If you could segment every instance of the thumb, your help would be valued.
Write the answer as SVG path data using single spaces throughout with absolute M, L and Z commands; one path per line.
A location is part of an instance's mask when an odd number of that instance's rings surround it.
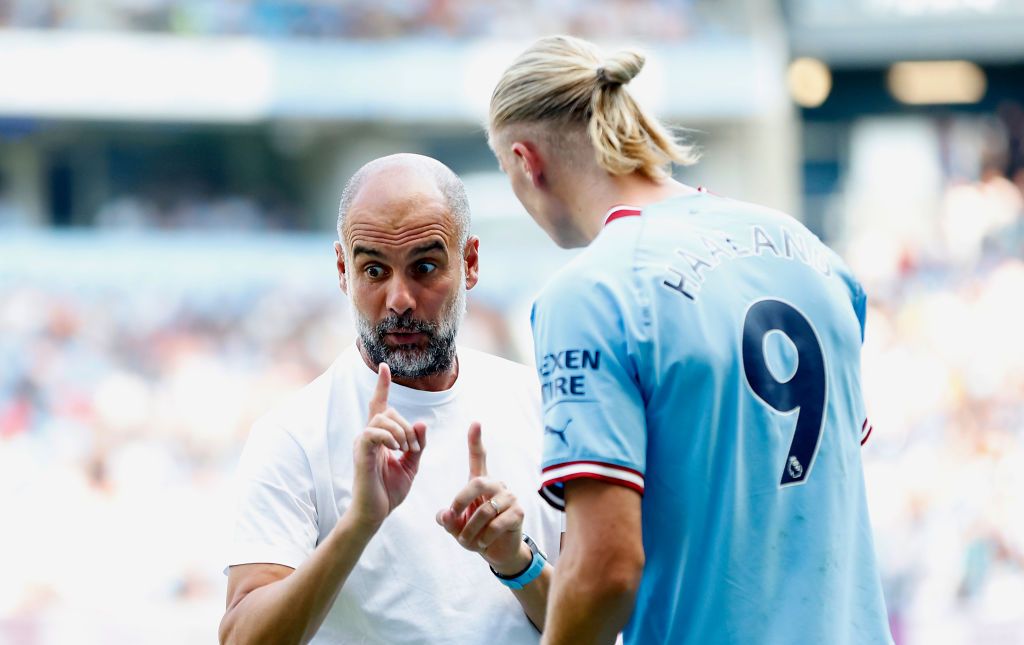
M 375 415 L 380 414 L 386 411 L 388 406 L 388 397 L 391 380 L 391 373 L 388 364 L 381 362 L 378 368 L 378 381 L 374 393 L 369 402 L 369 411 L 368 420 L 373 418 Z
M 470 426 L 468 433 L 469 465 L 469 478 L 487 475 L 486 458 L 486 452 L 482 440 L 482 430 L 480 422 L 473 422 Z

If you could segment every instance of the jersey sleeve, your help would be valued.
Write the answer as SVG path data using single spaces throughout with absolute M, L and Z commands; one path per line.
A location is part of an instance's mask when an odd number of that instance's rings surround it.
M 271 423 L 260 421 L 254 425 L 240 459 L 235 485 L 236 511 L 234 529 L 227 566 L 254 563 L 273 563 L 295 568 L 311 554 L 317 544 L 318 528 L 312 474 L 306 454 L 294 437 L 282 428 Z
M 865 336 L 867 296 L 862 286 L 845 262 L 834 250 L 822 245 L 825 250 L 830 262 L 838 273 L 840 279 L 844 282 L 849 293 L 851 305 L 856 316 L 860 327 L 861 340 L 862 344 Z
M 859 325 L 861 345 L 865 340 L 867 305 L 867 295 L 862 285 L 839 255 L 832 250 L 825 247 L 831 256 L 831 260 L 848 290 L 852 308 Z M 857 394 L 855 400 L 855 409 L 854 416 L 860 420 L 860 431 L 859 438 L 861 447 L 867 442 L 873 431 L 873 426 L 867 414 L 865 404 L 860 389 L 858 377 Z
M 550 286 L 535 303 L 532 318 L 536 357 L 542 392 L 544 434 L 541 496 L 554 507 L 564 510 L 564 482 L 579 478 L 590 478 L 628 487 L 643 493 L 646 450 L 645 407 L 634 364 L 636 358 L 630 350 L 629 298 L 609 285 L 587 281 L 579 285 L 566 285 L 564 280 Z
M 858 282 L 854 281 L 855 288 L 851 300 L 860 325 L 861 341 L 863 343 L 865 335 L 866 321 L 866 315 L 867 297 L 863 288 Z

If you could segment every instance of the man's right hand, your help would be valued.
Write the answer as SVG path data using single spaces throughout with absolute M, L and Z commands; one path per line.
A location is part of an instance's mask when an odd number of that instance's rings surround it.
M 418 468 L 422 452 L 426 445 L 426 425 L 421 422 L 410 424 L 393 408 L 388 407 L 388 394 L 391 382 L 390 367 L 382 362 L 378 369 L 378 383 L 370 402 L 367 426 L 354 442 L 354 454 L 355 476 L 353 486 L 353 500 L 349 512 L 353 513 L 353 519 L 360 524 L 376 529 L 384 520 L 407 496 Z M 397 456 L 393 451 L 402 451 Z

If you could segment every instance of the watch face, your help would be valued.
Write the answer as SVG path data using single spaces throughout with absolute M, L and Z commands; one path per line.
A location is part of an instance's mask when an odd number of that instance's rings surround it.
M 547 559 L 545 554 L 541 551 L 536 543 L 529 536 L 524 533 L 523 536 L 523 540 L 530 548 L 533 553 L 538 555 L 546 561 Z

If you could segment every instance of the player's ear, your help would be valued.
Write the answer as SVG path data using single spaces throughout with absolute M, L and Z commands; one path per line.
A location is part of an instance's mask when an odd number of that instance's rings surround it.
M 479 238 L 475 236 L 471 236 L 467 241 L 463 251 L 463 257 L 465 265 L 465 282 L 467 290 L 471 289 L 478 283 L 479 265 Z
M 341 245 L 339 241 L 334 241 L 334 247 L 336 254 L 336 263 L 339 280 L 339 285 L 343 293 L 347 294 L 346 266 L 344 253 Z
M 531 182 L 536 187 L 540 187 L 543 182 L 543 160 L 536 145 L 529 141 L 521 140 L 512 143 L 511 148 L 512 152 L 515 157 L 515 165 L 518 171 L 522 172 Z

